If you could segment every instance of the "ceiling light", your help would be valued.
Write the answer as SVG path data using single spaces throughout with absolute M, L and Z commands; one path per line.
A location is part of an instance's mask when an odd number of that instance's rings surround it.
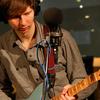
M 89 19 L 90 17 L 91 16 L 87 15 L 86 14 L 85 19 Z
M 43 2 L 43 0 L 40 0 L 40 2 Z
M 93 28 L 89 31 L 94 32 L 96 30 Z
M 81 2 L 81 0 L 76 0 L 77 2 Z
M 82 9 L 83 7 L 83 5 L 80 5 L 79 8 Z

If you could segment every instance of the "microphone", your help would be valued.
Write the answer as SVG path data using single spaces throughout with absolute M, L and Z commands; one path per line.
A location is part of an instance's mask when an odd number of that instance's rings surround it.
M 43 18 L 45 23 L 49 28 L 50 35 L 49 33 L 50 37 L 50 43 L 52 47 L 56 47 L 61 45 L 61 39 L 63 34 L 62 34 L 60 25 L 61 25 L 63 18 L 63 14 L 61 10 L 62 9 L 59 9 L 55 7 L 51 8 L 49 8 L 44 11 Z
M 56 47 L 61 46 L 61 41 L 63 34 L 60 32 L 50 32 L 50 41 L 51 47 Z

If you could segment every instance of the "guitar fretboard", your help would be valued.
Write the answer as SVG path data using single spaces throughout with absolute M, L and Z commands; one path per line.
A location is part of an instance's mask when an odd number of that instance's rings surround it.
M 86 77 L 86 78 L 74 85 L 70 88 L 69 88 L 67 92 L 69 96 L 73 96 L 77 94 L 78 93 L 92 84 L 99 80 L 100 80 L 100 70 L 96 72 Z M 60 95 L 54 97 L 50 100 L 60 100 Z

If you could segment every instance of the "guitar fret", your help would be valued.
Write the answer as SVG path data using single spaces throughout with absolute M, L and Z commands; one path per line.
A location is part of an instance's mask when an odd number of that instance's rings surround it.
M 76 89 L 76 93 L 78 93 L 78 85 L 75 85 Z
M 74 95 L 77 91 L 76 86 L 74 84 L 72 91 L 73 89 L 73 93 Z
M 94 74 L 95 74 L 96 81 L 99 80 L 100 80 L 100 69 L 99 72 L 95 72 Z
M 78 94 L 78 89 L 76 83 L 72 88 L 73 94 L 72 92 L 72 96 L 76 94 L 77 92 Z
M 96 78 L 94 74 L 91 74 L 89 78 L 90 78 L 90 82 L 91 84 L 95 82 L 96 80 Z
M 74 91 L 73 92 L 73 87 L 75 86 L 71 87 L 72 88 L 68 89 L 68 95 L 71 96 L 72 96 Z
M 78 85 L 79 85 L 79 90 L 82 90 L 84 87 L 84 81 L 82 81 L 84 80 L 80 81 Z
M 88 84 L 88 83 L 87 79 L 84 79 L 84 84 L 87 88 Z
M 94 75 L 97 82 L 98 78 L 95 76 L 97 76 L 96 73 Z

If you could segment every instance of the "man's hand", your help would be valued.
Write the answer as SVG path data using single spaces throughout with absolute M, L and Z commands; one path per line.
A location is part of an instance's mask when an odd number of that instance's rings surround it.
M 63 90 L 61 94 L 61 96 L 60 100 L 75 100 L 77 99 L 73 96 L 68 96 L 68 92 L 67 94 L 68 89 L 72 86 L 70 85 L 66 85 Z

